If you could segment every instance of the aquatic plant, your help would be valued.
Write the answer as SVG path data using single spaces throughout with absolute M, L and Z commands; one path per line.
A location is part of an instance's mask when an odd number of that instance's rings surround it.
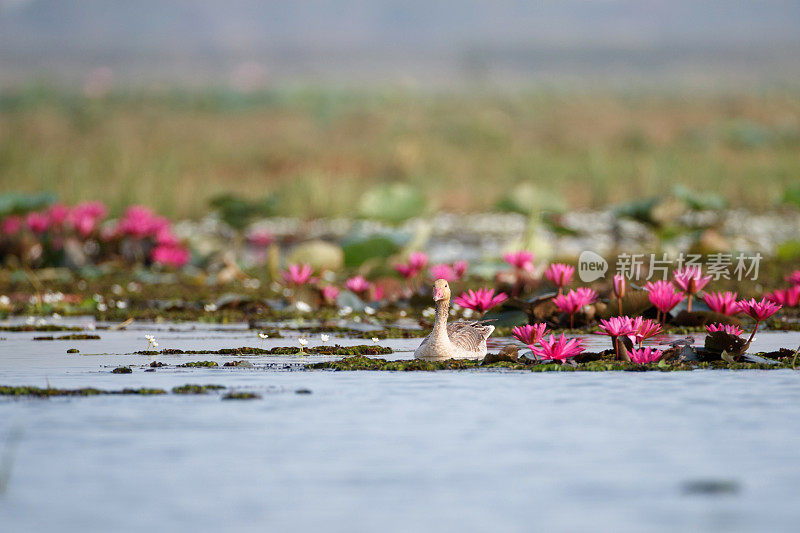
M 613 276 L 612 286 L 612 290 L 617 300 L 618 304 L 618 311 L 619 315 L 622 315 L 622 301 L 625 295 L 626 291 L 626 280 L 624 276 L 619 274 Z
M 676 283 L 687 296 L 687 311 L 691 312 L 692 297 L 706 286 L 711 280 L 713 276 L 702 276 L 702 271 L 700 267 L 694 266 L 688 266 L 673 272 L 673 277 Z
M 539 347 L 533 347 L 532 351 L 538 358 L 546 360 L 558 360 L 562 362 L 568 358 L 581 354 L 585 349 L 582 339 L 567 339 L 563 333 L 557 340 L 552 333 L 548 339 L 542 338 L 539 342 Z
M 547 331 L 546 323 L 538 323 L 536 324 L 529 324 L 522 326 L 517 326 L 512 329 L 512 334 L 516 339 L 532 348 L 532 346 L 536 344 L 543 338 Z
M 505 301 L 509 297 L 504 293 L 499 293 L 495 295 L 494 289 L 482 288 L 476 290 L 469 290 L 454 299 L 454 303 L 462 307 L 467 308 L 480 313 L 483 313 Z
M 570 324 L 570 328 L 574 327 L 574 315 L 585 306 L 595 302 L 598 296 L 597 292 L 592 289 L 582 287 L 574 290 L 570 290 L 567 294 L 559 294 L 554 297 L 552 302 L 560 311 L 569 315 Z
M 335 305 L 340 292 L 338 288 L 332 285 L 326 285 L 320 289 L 323 301 L 327 305 L 331 306 Z
M 275 241 L 275 237 L 269 230 L 263 229 L 255 229 L 247 232 L 245 239 L 251 245 L 258 248 L 267 248 Z
M 46 214 L 37 212 L 31 212 L 26 216 L 25 221 L 26 226 L 34 233 L 41 234 L 48 230 L 50 226 L 50 219 Z
M 800 303 L 800 285 L 795 285 L 785 289 L 778 289 L 770 293 L 766 294 L 766 298 L 773 303 L 778 304 L 784 307 L 797 307 Z
M 269 335 L 263 332 L 259 332 L 258 335 L 258 336 L 260 339 L 260 348 L 263 349 L 263 341 L 269 337 Z
M 702 297 L 703 299 L 710 309 L 716 313 L 730 316 L 741 312 L 737 300 L 738 294 L 735 292 L 727 291 L 725 292 L 706 292 Z
M 650 302 L 657 308 L 658 312 L 657 320 L 662 321 L 666 320 L 666 315 L 679 303 L 685 298 L 681 293 L 677 292 L 675 287 L 671 282 L 662 280 L 658 280 L 654 282 L 647 282 L 644 287 L 648 292 Z
M 710 333 L 719 332 L 724 332 L 730 335 L 737 336 L 741 336 L 744 332 L 741 328 L 735 325 L 724 324 L 720 323 L 712 324 L 706 326 L 706 330 Z
M 634 349 L 629 352 L 629 356 L 632 362 L 639 364 L 645 364 L 654 362 L 661 358 L 663 354 L 662 351 L 648 347 L 643 347 L 645 348 Z
M 412 252 L 409 256 L 407 263 L 395 263 L 394 268 L 400 275 L 406 279 L 410 279 L 415 277 L 426 268 L 428 261 L 428 256 L 423 252 Z
M 795 270 L 785 278 L 788 283 L 792 285 L 800 285 L 800 270 Z
M 431 276 L 434 280 L 439 279 L 443 279 L 449 282 L 459 281 L 466 272 L 469 264 L 465 261 L 457 261 L 452 265 L 446 264 L 444 263 L 431 266 L 429 270 Z
M 642 343 L 646 340 L 659 334 L 663 331 L 663 327 L 657 320 L 649 319 L 645 319 L 640 316 L 633 319 L 631 326 L 634 333 L 636 343 L 641 347 Z
M 562 294 L 563 288 L 571 282 L 574 275 L 574 267 L 561 263 L 551 263 L 544 273 L 547 279 L 558 288 L 558 294 Z
M 518 270 L 522 271 L 533 272 L 534 268 L 533 261 L 535 256 L 532 252 L 524 250 L 506 253 L 502 256 L 504 261 Z
M 749 346 L 753 339 L 760 323 L 775 314 L 782 306 L 772 302 L 763 297 L 761 301 L 757 301 L 753 298 L 749 300 L 743 300 L 737 303 L 742 311 L 756 321 L 752 332 L 745 346 Z
M 362 276 L 358 275 L 351 278 L 347 279 L 345 283 L 345 287 L 349 290 L 361 296 L 363 296 L 373 285 Z
M 313 277 L 313 269 L 310 264 L 306 263 L 302 264 L 293 264 L 289 265 L 288 269 L 280 273 L 285 281 L 291 285 L 300 286 L 316 281 Z
M 320 339 L 323 345 L 324 345 L 329 341 L 330 337 L 328 334 L 321 334 L 320 337 Z
M 159 264 L 175 268 L 181 268 L 189 262 L 190 254 L 188 250 L 180 245 L 166 244 L 155 246 L 151 253 L 151 258 L 153 262 Z

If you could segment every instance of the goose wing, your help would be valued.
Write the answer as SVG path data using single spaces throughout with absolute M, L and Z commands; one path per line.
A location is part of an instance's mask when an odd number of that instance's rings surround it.
M 484 348 L 486 340 L 494 330 L 494 326 L 485 324 L 480 322 L 460 321 L 448 323 L 447 328 L 448 336 L 453 344 L 467 351 L 478 351 Z

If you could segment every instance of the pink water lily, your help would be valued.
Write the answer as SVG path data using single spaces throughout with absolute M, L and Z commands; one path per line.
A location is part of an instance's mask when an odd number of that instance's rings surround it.
M 800 285 L 800 270 L 795 270 L 785 278 L 788 283 L 794 285 Z
M 267 248 L 275 241 L 275 237 L 269 230 L 263 229 L 255 229 L 248 232 L 246 238 L 247 242 L 254 247 L 263 248 Z
M 166 227 L 168 228 L 170 224 L 169 220 L 153 213 L 147 206 L 135 205 L 127 209 L 117 224 L 117 230 L 120 235 L 126 235 L 137 239 L 141 239 L 156 235 Z
M 23 222 L 21 218 L 17 216 L 12 215 L 4 218 L 0 224 L 0 236 L 7 237 L 15 235 L 19 232 L 22 227 Z
M 636 343 L 641 346 L 644 341 L 657 335 L 663 331 L 663 327 L 658 321 L 650 319 L 645 319 L 641 317 L 637 317 L 632 323 L 632 328 L 634 332 Z
M 533 259 L 534 261 L 534 255 L 531 251 L 521 250 L 516 252 L 511 252 L 503 254 L 503 260 L 510 265 L 519 270 L 530 272 L 534 271 Z
M 711 280 L 713 276 L 702 276 L 702 271 L 700 267 L 694 266 L 688 266 L 682 269 L 674 271 L 673 275 L 675 282 L 688 297 L 687 304 L 687 311 L 691 312 L 692 297 L 706 286 Z
M 779 289 L 767 294 L 766 298 L 773 303 L 778 304 L 784 307 L 797 307 L 800 303 L 800 285 L 796 285 L 792 287 L 784 289 Z
M 624 298 L 626 291 L 626 280 L 624 276 L 619 274 L 613 275 L 612 288 L 613 293 L 617 300 L 618 306 L 618 311 L 619 315 L 622 315 L 622 299 Z
M 69 218 L 71 211 L 69 207 L 63 204 L 57 203 L 50 206 L 47 211 L 47 215 L 50 221 L 51 226 L 57 228 L 62 228 Z
M 466 273 L 469 267 L 469 263 L 464 260 L 459 260 L 454 262 L 452 266 L 454 274 L 455 274 L 457 279 L 461 279 Z
M 37 212 L 31 212 L 26 217 L 25 222 L 28 228 L 34 233 L 41 234 L 45 232 L 50 226 L 50 219 L 46 214 Z
M 737 300 L 738 294 L 735 292 L 727 291 L 725 292 L 707 292 L 702 297 L 705 302 L 713 312 L 730 316 L 741 312 Z
M 755 324 L 752 332 L 747 342 L 748 347 L 753 339 L 760 323 L 774 315 L 782 306 L 769 301 L 764 297 L 760 302 L 753 299 L 740 301 L 738 305 L 743 312 L 755 320 Z
M 560 311 L 569 315 L 570 319 L 570 328 L 574 327 L 574 315 L 585 306 L 594 302 L 597 298 L 597 292 L 588 288 L 581 287 L 575 290 L 571 290 L 566 294 L 559 294 L 553 298 L 552 302 Z
M 737 336 L 741 336 L 744 332 L 740 327 L 733 325 L 718 323 L 714 324 L 706 325 L 706 329 L 709 333 L 720 332 L 724 332 L 731 335 Z
M 469 265 L 463 261 L 460 261 L 453 264 L 455 265 L 441 264 L 434 265 L 430 269 L 430 274 L 433 279 L 444 279 L 449 282 L 452 282 L 460 280 Z
M 336 286 L 328 285 L 321 288 L 322 297 L 325 303 L 329 305 L 333 305 L 336 301 L 340 292 L 340 291 Z
M 153 262 L 175 268 L 179 268 L 185 265 L 190 260 L 190 254 L 188 250 L 179 245 L 158 245 L 151 252 L 151 258 Z
M 632 362 L 639 364 L 648 364 L 657 361 L 664 354 L 659 350 L 648 347 L 643 347 L 645 348 L 634 349 L 629 352 L 629 356 Z
M 613 317 L 606 320 L 600 320 L 599 327 L 601 331 L 594 332 L 597 334 L 615 337 L 627 335 L 635 333 L 632 325 L 633 321 L 630 317 L 624 316 L 619 317 Z
M 286 271 L 281 272 L 284 279 L 290 284 L 298 286 L 304 285 L 310 282 L 313 282 L 314 278 L 312 278 L 313 268 L 308 264 L 291 264 Z
M 407 263 L 398 263 L 394 265 L 394 269 L 403 277 L 407 279 L 415 277 L 423 270 L 424 270 L 428 263 L 428 255 L 422 252 L 412 252 L 409 256 Z
M 512 329 L 512 334 L 515 338 L 531 347 L 539 342 L 543 338 L 547 331 L 546 323 L 538 323 L 532 325 L 530 324 L 522 326 L 517 326 Z
M 557 287 L 560 295 L 563 291 L 563 288 L 571 282 L 574 275 L 574 267 L 561 263 L 553 263 L 548 266 L 544 273 L 547 279 Z
M 577 356 L 585 350 L 582 339 L 573 338 L 568 340 L 563 333 L 557 340 L 552 333 L 548 339 L 542 338 L 539 342 L 539 347 L 532 347 L 532 353 L 541 359 L 548 360 L 558 360 L 564 362 L 567 358 Z
M 68 216 L 68 222 L 78 234 L 85 238 L 92 234 L 96 228 L 99 221 L 107 215 L 108 211 L 105 205 L 101 202 L 84 202 L 73 207 Z M 115 236 L 117 231 L 114 231 Z
M 494 289 L 481 288 L 476 291 L 470 290 L 463 292 L 461 296 L 454 298 L 454 303 L 462 307 L 471 309 L 478 312 L 483 313 L 505 301 L 508 296 L 504 293 L 498 293 L 496 296 Z
M 372 284 L 366 280 L 363 276 L 358 275 L 348 279 L 345 283 L 345 287 L 351 291 L 357 294 L 363 293 L 367 291 L 371 288 Z
M 663 315 L 664 317 L 679 303 L 684 300 L 684 296 L 676 290 L 675 286 L 671 282 L 660 280 L 653 282 L 647 282 L 644 287 L 649 293 L 649 301 L 659 310 L 659 319 Z

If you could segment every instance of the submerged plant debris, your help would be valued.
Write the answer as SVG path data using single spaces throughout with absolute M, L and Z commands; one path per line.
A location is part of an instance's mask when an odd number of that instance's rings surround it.
M 105 390 L 93 388 L 68 389 L 48 388 L 43 388 L 28 386 L 4 386 L 0 385 L 0 396 L 26 396 L 46 398 L 47 397 L 70 396 L 87 396 L 110 395 L 155 395 L 166 394 L 165 390 L 157 388 L 127 388 L 120 390 Z
M 261 399 L 261 396 L 258 394 L 250 392 L 244 392 L 240 391 L 238 392 L 231 392 L 226 394 L 221 398 L 224 400 L 248 400 Z
M 211 367 L 219 367 L 218 363 L 214 361 L 196 361 L 194 362 L 189 362 L 177 365 L 179 367 L 188 368 Z
M 64 340 L 99 340 L 101 336 L 90 334 L 70 334 L 56 337 L 52 336 L 41 336 L 33 337 L 33 341 L 41 341 Z
M 225 389 L 226 387 L 222 385 L 210 384 L 205 385 L 191 384 L 185 384 L 187 385 L 177 386 L 172 388 L 172 393 L 175 394 L 194 395 L 199 394 L 206 394 L 210 392 Z

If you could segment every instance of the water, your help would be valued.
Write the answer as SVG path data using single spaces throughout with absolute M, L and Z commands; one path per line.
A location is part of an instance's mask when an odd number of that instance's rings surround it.
M 559 530 L 582 531 L 787 531 L 797 529 L 800 495 L 800 371 L 704 371 L 665 373 L 544 373 L 479 371 L 422 373 L 274 371 L 267 362 L 301 360 L 297 357 L 247 357 L 257 368 L 163 369 L 148 374 L 135 365 L 133 374 L 115 375 L 109 371 L 120 364 L 146 365 L 153 358 L 127 355 L 83 355 L 93 353 L 121 354 L 145 348 L 144 330 L 100 331 L 101 341 L 30 342 L 33 333 L 4 333 L 0 346 L 0 383 L 63 387 L 170 387 L 187 383 L 214 383 L 261 393 L 262 401 L 220 401 L 220 395 L 30 399 L 0 399 L 0 439 L 19 434 L 3 451 L 14 460 L 7 491 L 0 498 L 2 531 L 266 530 L 401 531 L 417 530 L 500 531 Z M 218 348 L 261 344 L 251 332 L 202 330 L 177 332 L 155 331 L 162 348 Z M 757 350 L 798 344 L 798 334 L 761 333 Z M 709 494 L 688 491 L 685 484 L 698 481 L 719 482 L 720 492 Z M 212 355 L 157 357 L 162 362 L 238 359 Z M 382 340 L 408 357 L 419 340 Z M 264 347 L 296 343 L 296 339 L 267 340 Z M 66 355 L 69 347 L 80 348 L 82 355 Z M 314 391 L 311 395 L 295 394 L 300 387 Z

